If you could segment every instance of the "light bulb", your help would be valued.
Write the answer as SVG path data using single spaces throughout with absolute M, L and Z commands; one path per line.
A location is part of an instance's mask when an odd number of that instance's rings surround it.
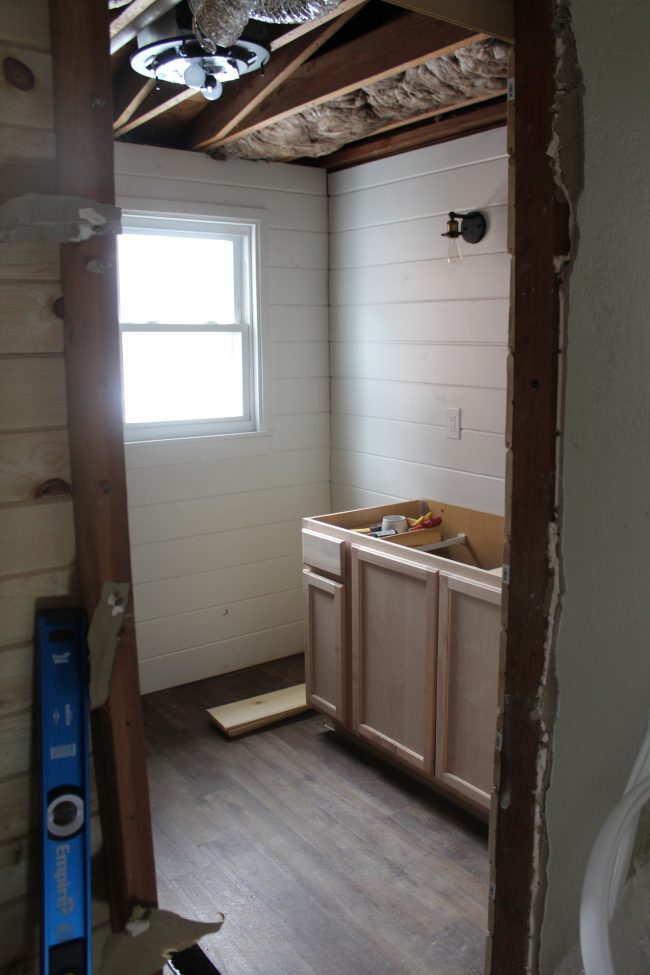
M 460 237 L 449 237 L 448 242 L 448 254 L 447 259 L 449 264 L 459 264 L 462 260 L 462 253 L 460 245 Z
M 200 89 L 205 99 L 211 101 L 219 99 L 222 93 L 223 87 L 221 82 L 212 75 L 207 75 L 206 77 L 204 86 Z
M 184 72 L 184 81 L 187 86 L 191 88 L 201 89 L 205 85 L 206 79 L 206 74 L 200 64 L 196 63 L 191 63 Z

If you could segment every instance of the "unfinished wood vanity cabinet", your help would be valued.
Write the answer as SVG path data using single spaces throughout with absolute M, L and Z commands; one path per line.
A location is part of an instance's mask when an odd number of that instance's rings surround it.
M 497 704 L 501 580 L 487 570 L 501 565 L 503 542 L 503 518 L 429 501 L 414 501 L 303 520 L 306 677 L 308 702 L 340 726 L 415 772 L 423 775 L 448 795 L 477 811 L 488 812 L 492 788 Z M 450 547 L 443 556 L 360 534 L 353 529 L 381 521 L 384 514 L 401 513 L 415 518 L 429 509 L 443 513 L 443 539 L 466 532 L 468 544 Z
M 429 774 L 433 771 L 434 674 L 437 613 L 438 573 L 436 569 L 418 565 L 407 559 L 352 544 L 351 549 L 352 644 L 353 728 L 358 734 L 422 772 Z
M 306 567 L 303 572 L 303 584 L 305 631 L 305 676 L 307 699 L 317 709 L 344 724 L 347 720 L 345 676 L 345 660 L 347 656 L 346 596 L 345 587 L 342 583 L 317 574 Z
M 450 790 L 487 809 L 489 805 L 493 779 L 494 745 L 498 687 L 498 662 L 501 604 L 501 584 L 489 585 L 466 578 L 462 574 L 441 572 L 439 578 L 439 614 L 437 660 L 437 687 L 435 751 L 435 778 Z

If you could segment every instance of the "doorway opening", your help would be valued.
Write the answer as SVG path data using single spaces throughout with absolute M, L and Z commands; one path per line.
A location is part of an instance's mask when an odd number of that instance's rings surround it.
M 557 199 L 555 182 L 546 151 L 551 141 L 552 108 L 555 90 L 555 40 L 550 1 L 531 8 L 515 4 L 515 33 L 517 45 L 516 182 L 516 260 L 514 290 L 514 365 L 512 382 L 511 489 L 507 531 L 510 572 L 507 614 L 508 654 L 506 660 L 500 807 L 496 824 L 496 868 L 491 955 L 493 970 L 502 975 L 530 970 L 540 919 L 539 853 L 535 817 L 541 801 L 538 762 L 548 728 L 544 726 L 539 699 L 547 657 L 549 567 L 547 557 L 548 540 L 555 513 L 556 434 L 559 313 L 555 255 L 565 245 L 567 212 Z M 151 863 L 142 842 L 147 845 L 146 781 L 134 754 L 139 723 L 139 704 L 128 691 L 134 671 L 133 660 L 126 661 L 127 639 L 112 683 L 111 704 L 98 723 L 100 764 L 114 784 L 113 797 L 105 786 L 106 806 L 116 821 L 104 836 L 115 851 L 114 904 L 116 916 L 123 916 L 129 903 L 153 900 Z M 80 458 L 86 442 L 98 441 L 108 431 L 108 439 L 119 444 L 122 428 L 110 411 L 98 422 L 94 404 L 98 386 L 87 380 L 95 360 L 100 377 L 112 368 L 111 382 L 119 373 L 119 363 L 100 346 L 84 348 L 81 338 L 68 363 L 68 387 L 72 404 L 80 405 L 71 428 L 72 451 Z M 87 147 L 74 144 L 80 132 L 96 133 L 96 117 L 90 114 L 59 150 L 63 192 L 80 193 L 98 199 L 112 196 L 110 128 L 99 135 L 106 162 L 89 167 Z M 75 24 L 74 46 L 85 37 L 91 46 L 96 35 L 93 10 L 84 14 L 68 2 L 53 2 L 54 57 L 63 82 L 57 121 L 58 136 L 66 132 L 65 109 L 80 81 L 74 70 L 79 55 L 59 24 Z M 105 305 L 109 319 L 114 318 L 114 289 L 105 289 L 101 306 L 96 303 L 101 287 L 76 289 L 77 280 L 88 278 L 77 258 L 100 247 L 81 245 L 63 261 L 66 318 L 80 325 L 89 321 L 84 293 L 93 312 Z M 94 545 L 80 533 L 86 552 L 80 555 L 85 597 L 91 612 L 96 604 L 99 590 L 93 565 Z M 103 477 L 102 466 L 85 457 L 84 471 L 76 480 L 75 505 L 84 510 L 84 484 L 90 496 Z M 111 510 L 125 531 L 127 513 L 122 499 L 115 497 Z M 125 557 L 120 558 L 116 574 L 109 568 L 102 578 L 121 578 Z M 95 64 L 105 64 L 106 52 L 98 49 Z M 83 412 L 87 412 L 91 431 L 84 430 Z M 534 74 L 536 84 L 527 88 L 526 77 Z M 101 313 L 96 315 L 96 326 L 102 331 Z M 89 78 L 89 91 L 97 79 Z

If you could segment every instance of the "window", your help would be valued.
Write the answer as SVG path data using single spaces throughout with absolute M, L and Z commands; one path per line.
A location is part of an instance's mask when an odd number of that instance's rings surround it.
M 260 421 L 257 274 L 256 268 L 257 224 L 228 222 L 211 218 L 164 216 L 126 211 L 123 216 L 123 234 L 118 239 L 119 320 L 121 328 L 125 440 L 137 441 L 244 432 L 257 429 Z

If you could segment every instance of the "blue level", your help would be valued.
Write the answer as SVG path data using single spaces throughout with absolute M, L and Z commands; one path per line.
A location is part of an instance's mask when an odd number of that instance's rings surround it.
M 90 952 L 90 839 L 88 773 L 88 704 L 86 672 L 86 628 L 83 610 L 62 609 L 39 611 L 36 615 L 36 647 L 40 695 L 41 796 L 43 855 L 42 975 L 91 975 Z

